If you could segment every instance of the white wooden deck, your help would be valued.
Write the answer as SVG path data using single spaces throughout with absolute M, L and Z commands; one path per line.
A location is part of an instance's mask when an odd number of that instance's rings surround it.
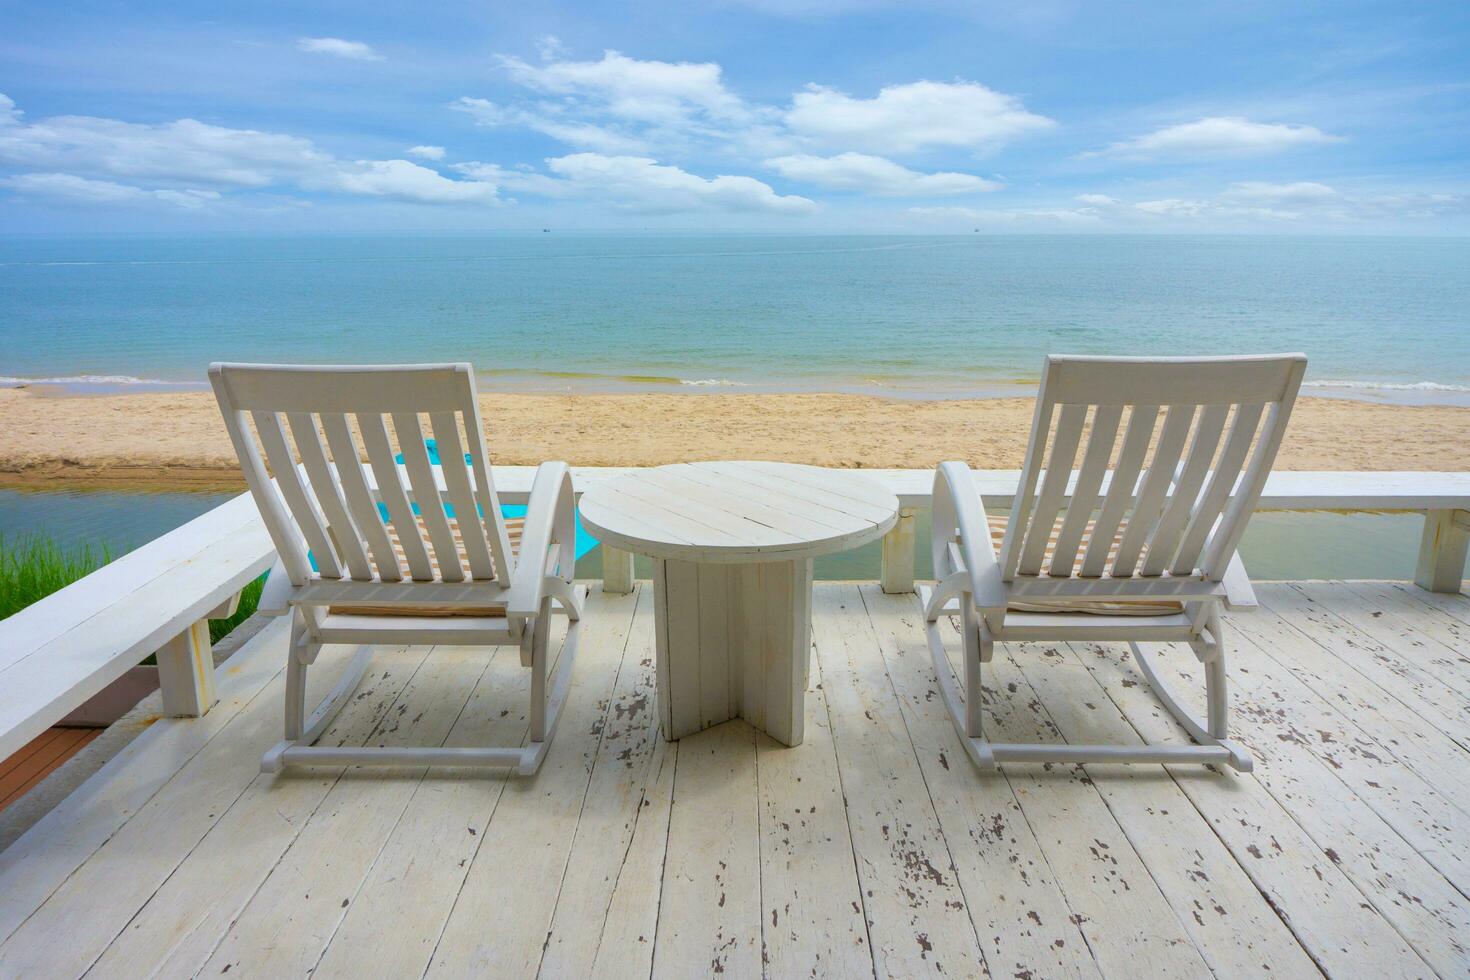
M 317 976 L 691 977 L 700 975 L 1030 977 L 1467 976 L 1470 955 L 1470 599 L 1385 583 L 1262 585 L 1262 611 L 1231 617 L 1238 730 L 1258 760 L 1255 775 L 1149 767 L 1024 769 L 984 776 L 969 768 L 937 693 L 913 596 L 886 596 L 874 585 L 818 584 L 815 596 L 813 673 L 804 745 L 788 750 L 735 721 L 669 745 L 656 738 L 651 596 L 594 594 L 566 717 L 537 778 L 427 771 L 316 770 L 261 776 L 257 760 L 278 736 L 286 623 L 274 622 L 220 669 L 221 703 L 204 718 L 161 721 L 0 857 L 0 977 Z M 514 649 L 381 651 L 359 694 L 323 741 L 468 745 L 524 731 L 525 678 Z M 1169 737 L 1169 722 L 1116 647 L 1011 645 L 997 651 L 988 722 L 1003 737 L 1109 741 Z M 1170 654 L 1169 670 L 1189 670 L 1193 658 Z M 328 647 L 323 663 L 351 652 Z

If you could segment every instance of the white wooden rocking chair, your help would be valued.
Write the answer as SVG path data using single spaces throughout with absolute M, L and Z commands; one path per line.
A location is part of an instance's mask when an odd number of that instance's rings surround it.
M 524 776 L 537 772 L 553 736 L 572 672 L 586 588 L 573 586 L 576 512 L 567 464 L 549 461 L 538 468 L 524 521 L 505 521 L 491 476 L 471 368 L 466 364 L 365 367 L 309 367 L 215 363 L 208 373 L 248 484 L 279 554 L 260 605 L 263 611 L 292 615 L 285 695 L 285 737 L 261 760 L 264 772 L 290 765 L 403 765 L 512 766 Z M 525 746 L 448 748 L 328 747 L 313 744 L 354 691 L 371 658 L 371 644 L 428 644 L 519 645 L 522 664 L 532 670 L 529 736 Z M 331 693 L 307 715 L 304 700 L 306 672 L 326 643 L 364 644 Z M 555 674 L 550 675 L 549 622 L 554 601 L 570 620 Z M 442 462 L 432 464 L 419 418 L 426 414 Z M 401 457 L 395 459 L 388 424 L 396 434 Z
M 1008 519 L 989 519 L 964 462 L 946 462 L 937 467 L 933 495 L 933 557 L 937 586 L 920 590 L 928 642 L 945 703 L 973 762 L 987 769 L 1003 762 L 1220 762 L 1248 772 L 1254 763 L 1244 747 L 1228 738 L 1225 645 L 1220 610 L 1254 608 L 1254 594 L 1236 549 L 1278 451 L 1306 366 L 1304 354 L 1254 357 L 1164 358 L 1049 357 L 1045 364 L 1021 480 Z M 1160 700 L 1198 745 L 1051 745 L 990 742 L 983 732 L 981 666 L 991 660 L 995 641 L 1127 641 L 1140 670 Z M 1208 717 L 1198 719 L 1164 684 L 1141 642 L 1187 642 L 1204 667 Z M 958 691 L 941 635 L 940 616 L 956 613 L 962 618 L 964 692 Z M 1078 472 L 1072 473 L 1085 428 L 1089 433 Z

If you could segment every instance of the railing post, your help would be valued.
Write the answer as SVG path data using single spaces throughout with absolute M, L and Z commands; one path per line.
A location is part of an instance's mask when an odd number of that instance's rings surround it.
M 216 701 L 214 665 L 208 619 L 203 619 L 193 623 L 188 630 L 171 640 L 156 653 L 164 714 L 173 717 L 196 717 L 204 715 Z
M 881 583 L 882 592 L 890 594 L 912 593 L 914 589 L 915 545 L 915 510 L 903 507 L 899 512 L 895 526 L 882 538 Z
M 1470 543 L 1470 511 L 1462 510 L 1439 509 L 1425 511 L 1425 521 L 1414 582 L 1420 587 L 1433 592 L 1459 593 L 1465 572 L 1467 547 Z
M 237 592 L 184 632 L 170 641 L 156 653 L 164 715 L 172 717 L 197 717 L 205 715 L 217 700 L 215 692 L 215 672 L 209 621 L 215 619 L 226 619 L 236 613 L 242 594 Z
M 602 553 L 603 580 L 602 591 L 607 593 L 624 594 L 632 593 L 634 586 L 634 557 L 631 553 L 602 544 Z

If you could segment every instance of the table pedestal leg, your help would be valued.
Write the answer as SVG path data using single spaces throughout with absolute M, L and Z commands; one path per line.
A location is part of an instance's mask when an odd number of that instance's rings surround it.
M 804 701 L 810 653 L 812 562 L 807 560 L 753 564 L 703 564 L 671 560 L 654 560 L 658 700 L 662 733 L 666 739 L 677 739 L 739 716 L 785 745 L 799 745 L 803 739 Z

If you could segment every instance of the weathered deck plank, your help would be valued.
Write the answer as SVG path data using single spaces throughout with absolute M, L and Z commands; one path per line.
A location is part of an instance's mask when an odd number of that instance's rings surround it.
M 1170 774 L 1261 892 L 1265 903 L 1280 915 L 1317 965 L 1331 976 L 1364 976 L 1424 977 L 1430 969 L 1401 936 L 1363 896 L 1335 860 L 1330 859 L 1257 778 L 1234 779 L 1205 767 L 1173 767 Z M 1183 731 L 1153 697 L 1134 669 L 1124 661 L 1124 650 L 1112 645 L 1089 645 L 1084 648 L 1068 647 L 1145 741 L 1160 742 L 1183 737 Z M 1236 728 L 1249 732 L 1249 724 Z
M 813 634 L 833 732 L 876 971 L 879 976 L 978 976 L 985 962 L 944 836 L 909 740 L 903 714 L 876 649 L 877 641 L 857 586 L 824 586 L 813 599 Z
M 589 597 L 586 613 L 589 623 L 601 618 L 600 628 L 585 630 L 579 646 L 578 659 L 556 737 L 536 779 L 509 779 L 490 820 L 443 931 L 427 976 L 533 976 L 541 957 L 622 660 L 627 644 L 633 609 L 631 599 L 598 592 Z
M 91 965 L 260 774 L 258 757 L 279 738 L 279 710 L 252 710 L 239 713 L 157 793 L 101 847 L 80 866 L 0 948 L 0 976 L 80 975 Z M 365 676 L 363 689 L 380 712 L 391 704 L 408 671 L 397 670 L 380 686 L 377 675 Z M 278 707 L 283 694 L 284 678 L 278 675 L 251 705 Z M 331 679 L 323 677 L 311 694 L 324 696 Z
M 721 975 L 735 978 L 760 977 L 762 970 L 762 936 L 755 730 L 738 720 L 680 739 L 653 965 L 653 977 L 677 980 L 692 975 Z
M 423 770 L 406 768 L 392 772 L 350 767 L 343 771 L 315 812 L 232 923 L 199 972 L 216 977 L 232 971 L 238 976 L 303 976 L 314 970 L 410 800 Z M 434 649 L 416 648 L 396 670 L 414 667 L 405 688 L 368 741 L 389 746 L 442 744 L 467 702 L 487 658 L 486 651 L 457 648 Z M 391 679 L 394 666 L 380 670 Z M 465 670 L 476 659 L 478 670 Z
M 1160 767 L 1094 767 L 1087 774 L 1216 977 L 1230 977 L 1269 974 L 1276 977 L 1315 977 L 1319 971 L 1280 918 L 1261 900 L 1259 891 L 1166 770 Z M 1104 697 L 1076 697 L 1087 685 L 1067 672 L 1087 669 L 1066 656 L 1048 662 L 1024 656 L 1024 649 L 1007 647 L 1010 663 L 1020 668 L 1050 720 L 1065 740 L 1078 743 L 1140 743 L 1139 737 L 1113 703 Z
M 895 596 L 864 586 L 862 592 L 890 678 L 901 703 L 920 767 L 954 858 L 961 887 L 967 896 L 978 896 L 967 903 L 989 967 L 995 975 L 1022 973 L 1051 977 L 1098 977 L 1102 975 L 1078 923 L 1080 919 L 1068 905 L 1021 806 L 1009 775 L 975 773 L 939 696 L 921 628 L 922 614 L 912 596 Z
M 433 769 L 421 774 L 411 799 L 354 898 L 312 976 L 420 976 L 424 971 L 506 782 L 505 773 L 479 779 L 471 770 Z M 513 745 L 528 731 L 529 677 L 514 650 L 494 650 L 467 703 L 444 742 L 447 746 Z M 392 920 L 395 928 L 386 931 L 381 923 Z M 490 651 L 475 651 L 482 663 Z
M 636 608 L 640 614 L 634 618 L 601 739 L 551 923 L 546 949 L 539 966 L 542 977 L 592 976 L 602 932 L 587 926 L 604 918 L 627 860 L 649 782 L 657 778 L 657 716 L 654 701 L 655 677 L 651 590 L 645 589 L 636 599 L 631 595 L 609 604 L 622 615 L 626 607 Z
M 766 899 L 762 918 L 766 969 L 772 976 L 824 976 L 857 977 L 872 974 L 873 966 L 827 704 L 816 660 L 813 656 L 802 745 L 792 751 L 764 734 L 757 737 L 757 773 L 760 807 L 762 897 Z
M 340 779 L 342 769 L 326 768 L 283 781 L 260 774 L 111 944 L 90 972 L 97 977 L 144 975 L 161 965 L 160 973 L 190 975 L 205 963 L 225 932 Z M 392 708 L 415 666 L 421 666 L 426 651 L 417 651 L 401 659 L 388 678 L 385 663 L 396 655 L 381 656 L 368 677 L 374 696 L 348 704 L 323 737 L 326 744 L 362 745 L 369 741 Z M 313 683 L 329 684 L 333 665 L 326 660 L 322 678 L 312 678 Z
M 1058 882 L 1106 976 L 1197 977 L 1209 972 L 1207 963 L 1182 923 L 1188 905 L 1173 906 L 1101 795 L 1089 771 L 1078 765 L 1018 767 L 1010 776 L 1028 823 L 1032 826 Z M 1048 715 L 1040 696 L 1010 658 L 997 652 L 989 673 L 991 733 L 999 742 L 1064 742 L 1065 734 Z M 1062 656 L 1032 645 L 1014 645 L 1022 659 L 1041 657 L 1061 662 Z M 1037 669 L 1052 668 L 1047 662 Z
M 1470 754 L 1445 723 L 1465 716 L 1470 600 L 1381 583 L 1302 583 L 1263 587 L 1263 611 L 1231 618 L 1236 731 L 1258 757 L 1256 774 L 1221 774 L 1202 767 L 1017 767 L 986 775 L 971 768 L 937 696 L 913 596 L 885 596 L 877 586 L 817 585 L 805 744 L 788 750 L 735 721 L 673 744 L 657 738 L 651 596 L 594 594 L 564 724 L 538 777 L 451 770 L 320 770 L 261 777 L 258 754 L 277 737 L 284 631 L 272 627 L 251 640 L 222 673 L 222 704 L 203 719 L 161 721 L 0 858 L 0 976 L 286 975 L 684 976 L 723 969 L 725 975 L 1031 976 L 1282 975 L 1462 976 L 1470 959 L 1470 862 L 1461 843 L 1470 831 Z M 1122 645 L 1001 645 L 987 683 L 987 723 L 1010 739 L 1182 740 L 1184 736 L 1142 685 Z M 474 744 L 524 731 L 526 674 L 514 657 L 450 647 L 379 653 L 363 699 L 336 720 L 330 739 Z M 1198 671 L 1192 657 L 1172 650 L 1159 663 L 1169 678 Z M 334 650 L 311 683 L 330 684 Z

